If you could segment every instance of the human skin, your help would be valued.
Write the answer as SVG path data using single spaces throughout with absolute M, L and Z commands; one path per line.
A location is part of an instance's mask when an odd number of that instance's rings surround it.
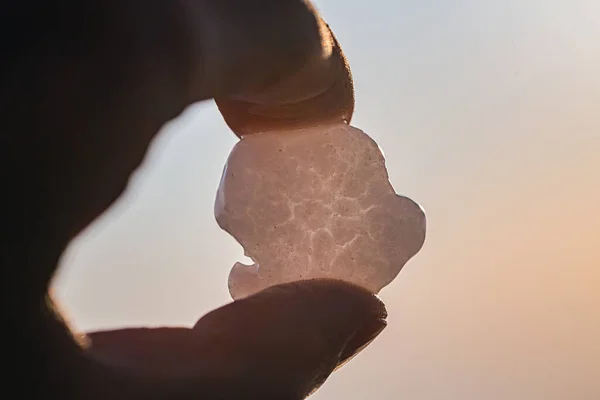
M 160 128 L 193 103 L 214 98 L 226 122 L 239 137 L 265 129 L 277 129 L 350 120 L 354 105 L 351 74 L 339 45 L 311 5 L 301 0 L 99 0 L 84 2 L 56 1 L 7 2 L 1 15 L 2 49 L 0 108 L 3 132 L 0 144 L 4 187 L 3 194 L 1 252 L 5 342 L 12 348 L 5 358 L 5 391 L 29 399 L 214 399 L 264 398 L 301 399 L 320 385 L 332 371 L 374 338 L 385 326 L 386 308 L 375 296 L 357 287 L 335 281 L 315 281 L 276 286 L 238 302 L 231 303 L 200 318 L 194 328 L 130 329 L 79 335 L 70 330 L 48 293 L 60 258 L 70 241 L 118 199 Z

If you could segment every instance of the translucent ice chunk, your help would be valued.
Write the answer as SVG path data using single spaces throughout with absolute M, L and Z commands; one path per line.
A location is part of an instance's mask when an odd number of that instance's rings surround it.
M 294 131 L 261 133 L 243 137 L 232 150 L 223 173 L 215 204 L 215 216 L 220 227 L 229 233 L 244 247 L 245 254 L 256 263 L 250 267 L 236 262 L 229 276 L 229 288 L 232 298 L 239 299 L 276 284 L 315 278 L 331 278 L 351 282 L 377 293 L 397 276 L 401 269 L 421 248 L 425 240 L 426 220 L 422 208 L 410 199 L 396 194 L 389 181 L 384 158 L 376 143 L 360 130 L 344 123 Z

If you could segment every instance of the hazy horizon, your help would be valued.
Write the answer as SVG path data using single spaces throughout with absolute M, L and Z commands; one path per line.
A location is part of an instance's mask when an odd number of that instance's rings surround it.
M 365 351 L 335 374 L 312 399 L 503 400 L 600 400 L 600 236 L 600 176 L 600 1 L 588 0 L 429 1 L 389 1 L 323 0 L 315 2 L 338 37 L 350 62 L 356 82 L 357 105 L 353 124 L 370 134 L 384 150 L 391 181 L 398 192 L 419 202 L 427 212 L 428 232 L 424 248 L 380 294 L 389 311 L 388 329 Z M 230 301 L 226 285 L 228 271 L 243 251 L 214 221 L 213 204 L 223 164 L 236 139 L 225 126 L 212 101 L 192 106 L 164 128 L 123 199 L 71 244 L 56 282 L 57 293 L 78 329 L 89 330 L 129 326 L 190 325 L 208 311 Z

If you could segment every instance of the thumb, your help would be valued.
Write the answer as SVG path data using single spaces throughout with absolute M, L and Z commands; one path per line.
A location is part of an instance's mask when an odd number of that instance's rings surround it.
M 382 302 L 366 290 L 340 281 L 330 280 L 314 280 L 297 282 L 275 286 L 207 314 L 193 328 L 206 350 L 205 357 L 210 358 L 216 370 L 227 371 L 226 375 L 236 376 L 250 386 L 267 390 L 269 395 L 293 393 L 298 398 L 303 398 L 315 390 L 323 383 L 333 370 L 353 356 L 380 333 L 385 327 L 386 310 Z
M 231 303 L 209 313 L 200 319 L 192 329 L 178 328 L 132 329 L 89 334 L 92 343 L 89 354 L 118 373 L 129 393 L 139 393 L 154 399 L 163 396 L 180 399 L 216 396 L 221 399 L 303 399 L 318 388 L 334 370 L 370 343 L 385 327 L 386 310 L 384 305 L 374 295 L 356 286 L 333 280 L 312 280 L 275 286 L 239 301 Z

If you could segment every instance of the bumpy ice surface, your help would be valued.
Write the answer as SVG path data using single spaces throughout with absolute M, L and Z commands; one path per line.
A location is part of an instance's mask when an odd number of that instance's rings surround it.
M 220 227 L 229 233 L 243 246 L 245 253 L 255 264 L 248 266 L 236 262 L 229 276 L 229 288 L 232 298 L 239 299 L 276 284 L 315 278 L 333 278 L 355 283 L 375 293 L 391 282 L 408 260 L 420 250 L 424 242 L 426 228 L 425 215 L 420 206 L 410 199 L 396 194 L 388 179 L 384 158 L 377 145 L 369 136 L 360 130 L 343 123 L 296 131 L 263 133 L 248 136 L 239 141 L 232 150 L 223 173 L 215 204 L 215 216 Z

